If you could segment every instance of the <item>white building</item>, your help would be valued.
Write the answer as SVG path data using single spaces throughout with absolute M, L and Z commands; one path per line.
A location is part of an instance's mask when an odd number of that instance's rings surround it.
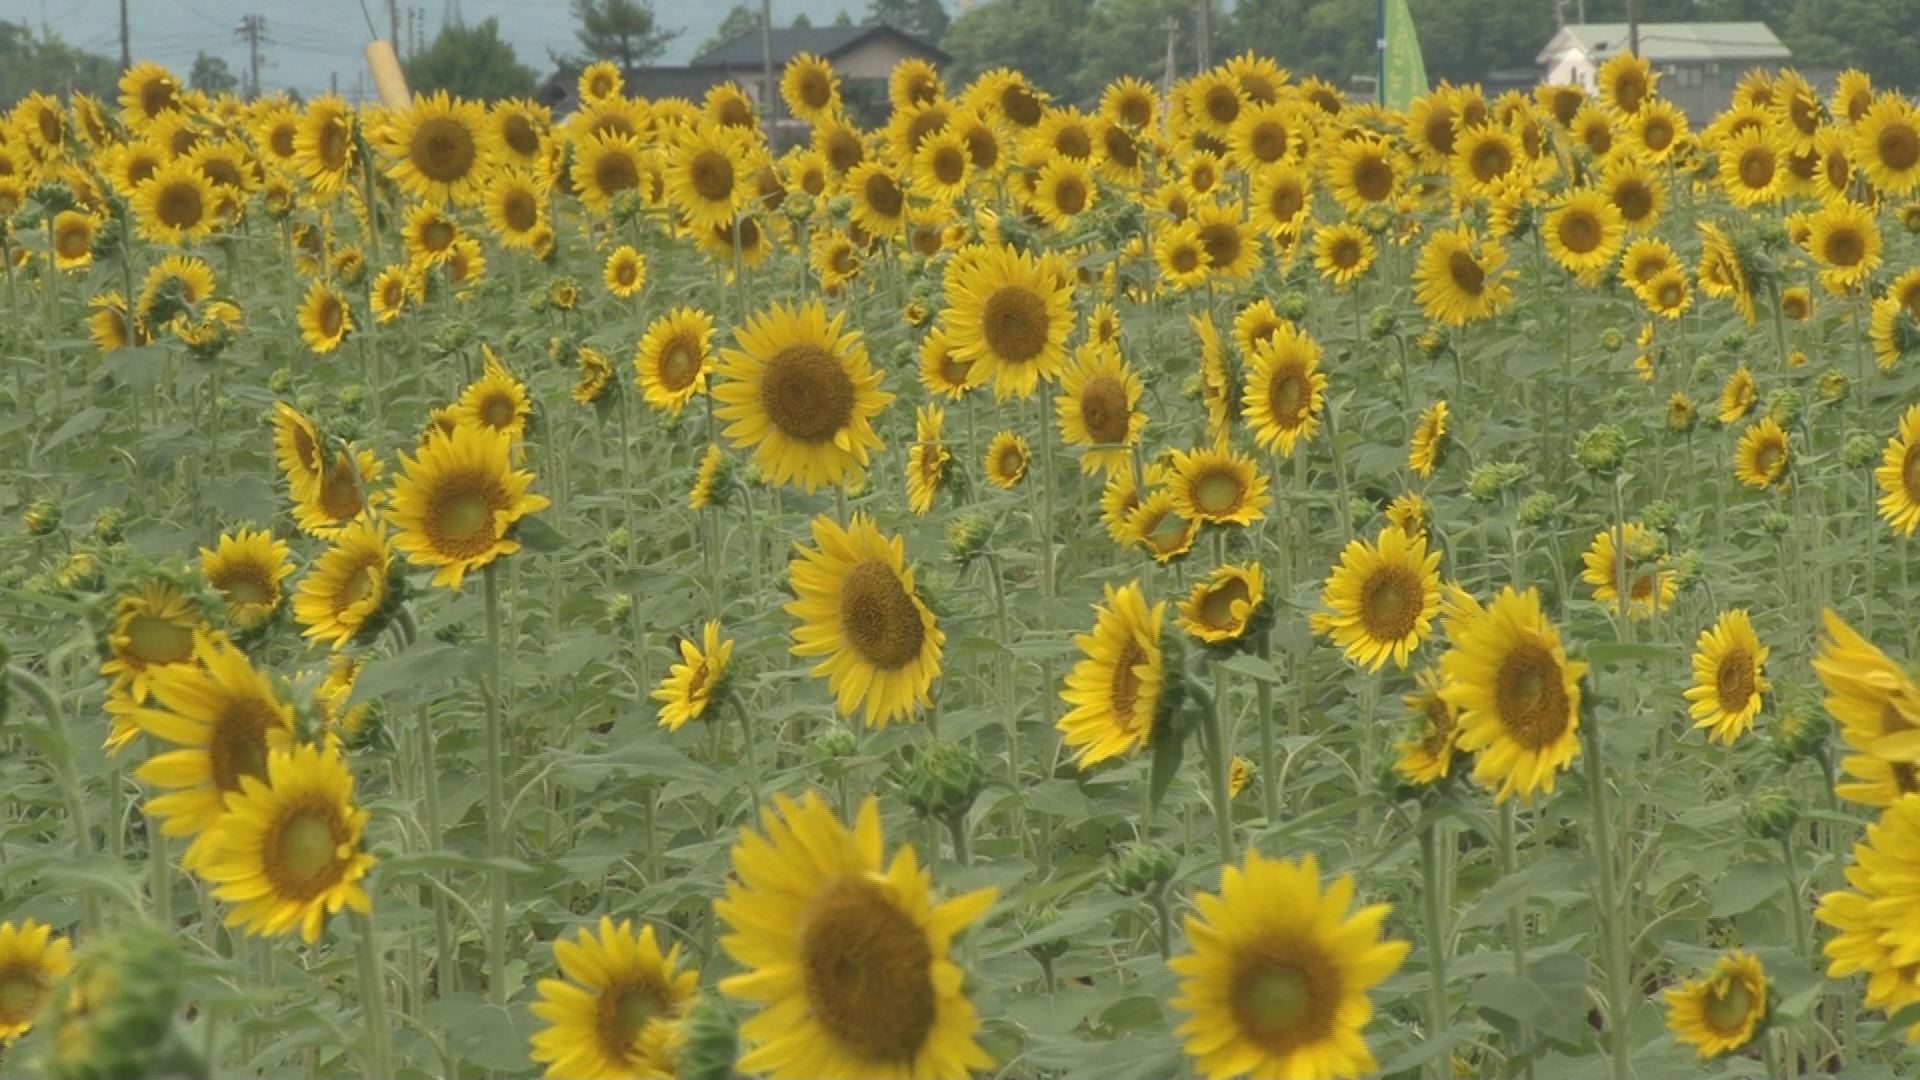
M 1742 74 L 1755 67 L 1771 70 L 1788 65 L 1792 54 L 1763 22 L 1729 22 L 1721 23 L 1641 23 L 1638 49 L 1659 76 L 1657 91 L 1692 117 L 1703 118 L 1722 110 L 1729 102 L 1732 89 Z M 1629 49 L 1629 26 L 1625 23 L 1566 24 L 1553 36 L 1536 58 L 1544 84 L 1577 84 L 1594 92 L 1597 69 L 1608 59 Z

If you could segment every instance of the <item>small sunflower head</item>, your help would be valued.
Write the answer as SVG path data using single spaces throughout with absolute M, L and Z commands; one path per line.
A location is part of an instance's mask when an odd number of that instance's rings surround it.
M 1390 305 L 1381 304 L 1374 307 L 1369 314 L 1367 327 L 1370 338 L 1377 340 L 1383 340 L 1393 335 L 1398 327 L 1398 317 L 1395 308 Z
M 1692 401 L 1682 393 L 1676 392 L 1669 398 L 1665 419 L 1668 430 L 1676 434 L 1684 434 L 1692 431 L 1698 422 L 1698 413 Z
M 1510 489 L 1528 475 L 1526 466 L 1517 462 L 1488 462 L 1475 467 L 1469 475 L 1467 485 L 1468 495 L 1478 502 L 1489 503 L 1497 501 Z
M 1745 825 L 1755 836 L 1763 840 L 1776 841 L 1789 834 L 1799 817 L 1800 808 L 1797 800 L 1791 791 L 1776 786 L 1759 790 L 1750 795 L 1743 810 Z
M 951 820 L 968 812 L 985 783 L 985 764 L 978 752 L 960 743 L 936 740 L 913 755 L 898 778 L 906 803 L 926 817 Z
M 1856 432 L 1848 437 L 1843 447 L 1843 462 L 1849 469 L 1859 469 L 1875 463 L 1881 457 L 1881 446 L 1873 437 L 1865 433 Z
M 94 939 L 76 958 L 72 969 L 49 1009 L 43 1068 L 52 1080 L 137 1080 L 158 1074 L 196 1075 L 180 1067 L 191 1050 L 173 1035 L 185 959 L 169 933 L 143 923 L 128 924 Z
M 1850 390 L 1850 383 L 1847 376 L 1837 368 L 1830 368 L 1822 375 L 1817 384 L 1816 391 L 1819 398 L 1823 403 L 1834 404 L 1846 400 Z
M 961 513 L 950 520 L 944 532 L 948 557 L 964 567 L 984 553 L 992 536 L 993 528 L 992 520 L 984 513 L 969 510 Z
M 1544 526 L 1552 522 L 1557 513 L 1558 508 L 1553 496 L 1545 492 L 1534 492 L 1521 499 L 1516 511 L 1517 520 L 1524 526 L 1536 528 Z
M 1174 852 L 1163 845 L 1151 842 L 1138 842 L 1129 845 L 1116 855 L 1109 869 L 1109 883 L 1121 896 L 1148 895 L 1162 891 L 1173 878 L 1178 866 L 1178 859 Z
M 1582 433 L 1576 442 L 1575 457 L 1578 464 L 1596 477 L 1611 477 L 1617 473 L 1624 460 L 1626 449 L 1626 435 L 1619 426 L 1612 424 L 1599 424 Z
M 1776 758 L 1785 763 L 1818 758 L 1825 753 L 1828 739 L 1831 733 L 1831 723 L 1824 710 L 1816 707 L 1803 697 L 1789 697 L 1780 708 L 1771 726 L 1769 737 L 1770 747 Z
M 105 585 L 105 572 L 97 557 L 91 552 L 82 550 L 72 553 L 56 571 L 54 577 L 56 585 L 67 594 L 96 593 Z
M 728 1080 L 735 1076 L 739 1052 L 738 1018 L 723 996 L 716 994 L 706 994 L 697 999 L 681 1024 L 685 1040 L 681 1048 L 677 1074 L 683 1080 Z
M 1782 387 L 1769 394 L 1765 404 L 1767 416 L 1783 428 L 1791 428 L 1800 415 L 1802 399 L 1798 391 L 1789 387 Z
M 1435 360 L 1445 355 L 1449 345 L 1449 338 L 1444 328 L 1436 324 L 1428 326 L 1417 338 L 1415 344 L 1423 356 L 1430 360 Z
M 119 543 L 124 537 L 124 514 L 118 507 L 108 507 L 100 510 L 95 516 L 92 527 L 92 536 L 96 542 L 107 545 Z
M 25 530 L 31 535 L 37 537 L 49 536 L 59 529 L 62 519 L 62 512 L 58 504 L 50 500 L 40 499 L 30 504 L 24 514 L 22 519 Z

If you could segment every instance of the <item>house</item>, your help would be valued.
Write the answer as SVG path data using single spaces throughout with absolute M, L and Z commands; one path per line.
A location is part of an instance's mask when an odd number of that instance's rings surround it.
M 1771 70 L 1789 65 L 1792 53 L 1762 22 L 1724 22 L 1720 23 L 1640 23 L 1639 51 L 1659 77 L 1658 92 L 1697 121 L 1709 118 L 1725 108 L 1741 75 L 1755 67 Z M 1596 72 L 1606 60 L 1629 49 L 1630 27 L 1625 23 L 1565 24 L 1535 58 L 1544 84 L 1578 84 L 1593 92 L 1596 88 Z
M 864 126 L 884 121 L 887 110 L 887 78 L 895 66 L 905 59 L 920 59 L 939 67 L 949 58 L 934 46 L 885 23 L 872 25 L 775 28 L 771 35 L 774 78 L 773 96 L 778 97 L 777 81 L 789 60 L 808 52 L 829 62 L 840 78 L 842 96 L 851 115 Z M 698 100 L 710 87 L 727 82 L 735 83 L 759 106 L 764 95 L 765 43 L 758 29 L 737 36 L 696 56 L 685 65 L 640 67 L 626 72 L 626 91 L 635 96 L 656 97 L 675 96 Z M 577 71 L 562 70 L 547 78 L 538 97 L 559 115 L 577 107 Z M 778 125 L 783 128 L 798 126 L 783 117 Z

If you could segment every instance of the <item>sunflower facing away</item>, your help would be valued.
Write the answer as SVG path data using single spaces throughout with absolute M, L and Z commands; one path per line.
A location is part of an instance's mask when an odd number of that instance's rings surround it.
M 781 1080 L 960 1080 L 993 1067 L 993 1059 L 977 1043 L 978 1016 L 963 990 L 964 973 L 949 957 L 953 939 L 991 907 L 996 894 L 989 888 L 935 903 L 928 871 L 920 867 L 909 844 L 885 858 L 878 803 L 868 796 L 849 830 L 815 792 L 796 801 L 779 794 L 762 814 L 760 831 L 744 830 L 732 853 L 733 876 L 714 911 L 728 930 L 721 947 L 745 970 L 720 981 L 720 991 L 760 1007 L 739 1029 L 749 1049 L 737 1064 L 740 1071 Z
M 283 598 L 282 582 L 293 572 L 288 545 L 264 530 L 242 529 L 220 535 L 216 548 L 199 548 L 201 575 L 224 600 L 227 625 L 237 631 L 245 632 L 259 627 L 277 611 Z
M 1239 641 L 1247 636 L 1263 606 L 1267 603 L 1263 570 L 1258 562 L 1219 566 L 1205 579 L 1196 583 L 1188 596 L 1178 607 L 1178 625 L 1195 639 L 1207 644 L 1225 644 Z
M 1694 1048 L 1702 1060 L 1741 1050 L 1754 1039 L 1768 1011 L 1768 981 L 1759 961 L 1750 953 L 1736 950 L 1719 956 L 1708 974 L 1663 991 L 1669 1029 L 1677 1040 Z
M 1874 474 L 1876 482 L 1882 493 L 1878 501 L 1879 514 L 1896 534 L 1910 537 L 1920 523 L 1920 406 L 1909 406 L 1900 419 L 1897 432 L 1886 444 L 1881 461 Z
M 582 928 L 572 940 L 556 940 L 553 950 L 560 977 L 538 981 L 539 998 L 529 1010 L 547 1025 L 530 1038 L 530 1056 L 553 1080 L 611 1080 L 618 1077 L 648 1077 L 676 1075 L 671 1057 L 673 1030 L 698 995 L 698 971 L 682 967 L 679 943 L 662 952 L 652 926 L 635 927 L 631 921 L 602 916 L 596 929 Z
M 212 855 L 199 871 L 213 885 L 213 896 L 233 906 L 225 921 L 254 935 L 268 937 L 298 930 L 304 943 L 316 942 L 327 917 L 345 908 L 364 915 L 370 911 L 371 901 L 361 884 L 375 859 L 360 849 L 368 813 L 353 806 L 353 776 L 338 750 L 307 745 L 265 754 L 262 773 L 243 774 L 237 791 L 227 797 L 226 811 L 208 834 Z
M 1320 622 L 1325 632 L 1352 662 L 1375 672 L 1389 659 L 1404 669 L 1411 654 L 1431 633 L 1431 624 L 1439 610 L 1439 550 L 1428 552 L 1425 534 L 1411 535 L 1391 525 L 1381 532 L 1376 544 L 1355 538 L 1342 553 L 1339 564 L 1328 577 L 1320 602 L 1333 613 Z
M 1376 1063 L 1361 1034 L 1373 1011 L 1367 993 L 1393 973 L 1411 947 L 1404 941 L 1382 937 L 1382 925 L 1390 910 L 1384 903 L 1353 910 L 1355 886 L 1352 877 L 1342 874 L 1323 887 L 1318 863 L 1311 853 L 1296 863 L 1248 853 L 1244 867 L 1223 867 L 1220 892 L 1195 896 L 1196 911 L 1184 920 L 1192 951 L 1169 960 L 1169 967 L 1180 978 L 1179 993 L 1170 1005 L 1188 1017 L 1177 1030 L 1199 1073 L 1211 1080 L 1229 1080 L 1239 1076 L 1339 1079 L 1372 1073 Z
M 679 640 L 680 663 L 672 664 L 668 674 L 650 696 L 660 703 L 658 723 L 672 731 L 678 731 L 687 721 L 701 719 L 709 708 L 714 692 L 724 681 L 734 646 L 732 638 L 721 639 L 719 620 L 709 620 L 703 626 L 699 641 L 684 637 Z
M 400 452 L 402 474 L 395 479 L 390 512 L 397 530 L 393 543 L 414 565 L 434 568 L 433 584 L 457 589 L 467 572 L 488 566 L 497 557 L 517 552 L 521 545 L 509 535 L 516 521 L 546 508 L 550 500 L 528 491 L 534 475 L 512 469 L 512 442 L 507 432 L 460 423 L 451 434 L 431 434 L 414 458 Z
M 1456 710 L 1447 701 L 1442 691 L 1443 679 L 1434 668 L 1425 668 L 1418 675 L 1416 690 L 1403 696 L 1403 702 L 1409 713 L 1419 723 L 1415 737 L 1396 742 L 1394 748 L 1398 755 L 1393 767 L 1406 783 L 1417 786 L 1432 784 L 1449 776 L 1458 733 Z
M 668 415 L 677 415 L 692 398 L 706 390 L 713 325 L 710 315 L 690 307 L 681 307 L 654 319 L 636 348 L 634 360 L 639 385 L 649 406 Z
M 1064 342 L 1074 325 L 1070 287 L 1039 259 L 1000 246 L 982 252 L 955 275 L 949 289 L 949 306 L 942 316 L 942 324 L 958 358 L 984 370 L 984 377 L 991 378 L 996 400 L 1030 397 L 1041 381 L 1054 379 L 1065 362 Z
M 18 923 L 0 921 L 0 1050 L 30 1030 L 53 989 L 67 975 L 70 965 L 70 942 L 66 937 L 54 935 L 50 927 L 30 918 Z
M 1056 722 L 1064 743 L 1074 752 L 1076 763 L 1084 769 L 1110 758 L 1126 754 L 1150 741 L 1166 677 L 1160 641 L 1166 602 L 1149 607 L 1138 581 L 1118 589 L 1104 584 L 1105 604 L 1095 605 L 1096 620 L 1090 633 L 1076 635 L 1073 642 L 1083 655 L 1066 677 L 1061 699 L 1071 708 Z
M 1759 642 L 1746 609 L 1735 609 L 1722 614 L 1713 626 L 1701 632 L 1692 659 L 1694 684 L 1684 692 L 1696 727 L 1708 729 L 1712 739 L 1728 746 L 1751 728 L 1771 684 L 1764 674 L 1764 665 L 1770 650 Z
M 1444 621 L 1451 648 L 1441 657 L 1442 697 L 1459 713 L 1459 748 L 1477 754 L 1473 779 L 1495 788 L 1496 802 L 1517 794 L 1528 803 L 1537 792 L 1551 793 L 1557 773 L 1578 755 L 1580 684 L 1588 665 L 1567 658 L 1556 629 L 1544 619 L 1536 589 L 1517 594 L 1509 585 L 1486 607 L 1466 595 L 1456 596 Z
M 783 609 L 799 621 L 792 652 L 799 657 L 824 657 L 809 674 L 826 677 L 840 713 L 851 716 L 859 706 L 868 726 L 881 727 L 930 702 L 929 689 L 940 671 L 940 653 L 946 638 L 915 589 L 913 570 L 907 566 L 901 537 L 886 538 L 866 515 L 856 514 L 846 529 L 824 515 L 812 521 L 813 548 L 801 547 L 789 570 L 796 598 Z

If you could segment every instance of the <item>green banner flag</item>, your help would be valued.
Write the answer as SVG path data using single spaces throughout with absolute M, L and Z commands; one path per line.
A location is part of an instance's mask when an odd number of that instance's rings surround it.
M 1406 0 L 1383 0 L 1382 22 L 1381 103 L 1390 109 L 1405 110 L 1415 98 L 1428 92 L 1428 82 L 1422 55 Z

